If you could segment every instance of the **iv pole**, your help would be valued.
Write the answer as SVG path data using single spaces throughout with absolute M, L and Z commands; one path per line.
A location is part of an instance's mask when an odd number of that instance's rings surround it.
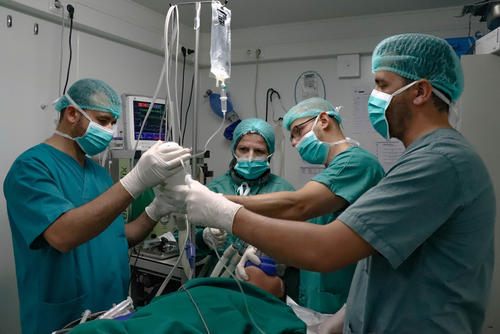
M 193 153 L 197 154 L 198 150 L 198 142 L 197 144 L 198 136 L 198 99 L 199 85 L 198 81 L 199 71 L 199 45 L 200 23 L 200 18 L 201 2 L 195 2 L 195 18 L 194 22 L 195 38 L 195 50 L 194 57 L 195 55 L 194 74 L 194 89 L 193 114 L 192 141 Z M 199 172 L 197 164 L 197 159 L 193 154 L 192 163 L 192 171 L 193 177 L 196 181 L 199 177 Z

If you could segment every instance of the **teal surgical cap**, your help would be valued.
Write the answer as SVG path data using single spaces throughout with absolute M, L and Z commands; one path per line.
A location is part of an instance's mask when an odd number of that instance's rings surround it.
M 463 90 L 464 84 L 464 79 L 462 70 L 459 59 L 450 45 L 443 39 L 431 35 L 411 33 L 413 34 L 407 34 L 395 35 L 384 40 L 378 44 L 373 53 L 372 60 L 372 72 L 384 70 L 393 72 L 405 78 L 413 80 L 426 79 L 430 82 L 432 86 L 440 90 L 448 95 L 452 101 L 458 100 Z
M 324 99 L 320 98 L 314 97 L 302 101 L 290 109 L 285 115 L 283 119 L 283 125 L 289 132 L 291 124 L 296 120 L 300 118 L 318 116 L 321 112 L 325 112 L 329 115 L 332 116 L 336 119 L 339 124 L 341 124 L 341 118 L 339 114 L 339 107 L 334 107 L 331 103 Z
M 250 118 L 242 121 L 238 124 L 233 133 L 232 148 L 233 154 L 237 145 L 243 136 L 248 133 L 257 133 L 263 137 L 267 145 L 268 150 L 270 154 L 274 153 L 275 147 L 275 140 L 274 131 L 271 125 L 265 121 L 261 119 L 255 118 Z
M 121 114 L 121 103 L 119 95 L 106 83 L 97 79 L 82 79 L 77 81 L 68 89 L 67 93 L 82 109 L 103 111 L 111 114 L 118 119 Z M 59 112 L 71 104 L 69 100 L 63 95 L 55 104 L 55 109 Z

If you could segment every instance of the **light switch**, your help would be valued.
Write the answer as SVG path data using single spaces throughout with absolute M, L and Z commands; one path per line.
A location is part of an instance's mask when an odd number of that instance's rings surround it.
M 359 68 L 360 62 L 359 54 L 354 54 L 350 55 L 341 55 L 337 56 L 337 73 L 339 78 L 347 78 L 358 77 L 360 76 L 359 72 Z

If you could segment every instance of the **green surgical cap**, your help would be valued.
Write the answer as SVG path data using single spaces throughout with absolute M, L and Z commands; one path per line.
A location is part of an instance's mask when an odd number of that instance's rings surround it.
M 448 95 L 452 101 L 458 100 L 463 90 L 464 84 L 464 79 L 462 70 L 459 59 L 450 45 L 443 39 L 430 35 L 429 34 L 407 34 L 395 35 L 384 40 L 378 44 L 373 53 L 372 60 L 372 72 L 384 70 L 393 72 L 405 78 L 413 80 L 426 79 L 430 82 L 432 86 L 440 90 Z
M 121 103 L 119 95 L 106 83 L 97 79 L 81 79 L 72 84 L 72 86 L 68 89 L 67 93 L 82 109 L 103 111 L 111 114 L 118 119 L 121 114 Z M 59 112 L 71 104 L 69 100 L 63 95 L 55 104 L 55 109 Z
M 250 118 L 240 122 L 235 129 L 233 133 L 232 148 L 233 154 L 237 145 L 243 136 L 248 133 L 257 133 L 263 137 L 267 145 L 268 150 L 270 154 L 274 153 L 275 147 L 275 137 L 273 128 L 265 121 L 261 119 L 255 118 Z
M 325 112 L 329 115 L 332 116 L 336 119 L 339 124 L 341 124 L 341 118 L 338 111 L 339 109 L 338 107 L 334 107 L 331 103 L 324 99 L 320 98 L 314 97 L 302 101 L 290 109 L 285 115 L 283 119 L 283 125 L 289 132 L 291 124 L 296 120 L 300 118 L 318 116 L 321 112 Z

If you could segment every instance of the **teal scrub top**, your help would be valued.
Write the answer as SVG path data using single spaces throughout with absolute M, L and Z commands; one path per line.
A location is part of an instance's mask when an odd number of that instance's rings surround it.
M 423 136 L 410 145 L 380 183 L 366 193 L 347 209 L 338 218 L 372 246 L 379 254 L 363 259 L 358 263 L 349 294 L 343 333 L 424 333 L 428 334 L 479 333 L 483 322 L 493 269 L 494 248 L 495 197 L 492 184 L 485 166 L 475 151 L 455 129 L 439 129 Z
M 325 170 L 315 176 L 312 180 L 325 185 L 334 194 L 343 198 L 350 204 L 354 203 L 361 195 L 380 181 L 384 175 L 383 169 L 374 155 L 359 147 L 352 146 L 334 157 Z M 349 266 L 330 273 L 323 273 L 301 270 L 300 277 L 299 304 L 323 313 L 335 313 L 343 306 L 347 298 L 356 263 Z M 336 211 L 308 221 L 321 225 L 325 225 L 335 220 L 342 211 Z
M 254 325 L 251 319 L 267 334 L 277 334 L 306 333 L 306 324 L 296 316 L 291 308 L 283 302 L 264 290 L 245 282 L 240 282 L 245 293 L 244 297 L 234 279 L 220 278 L 199 278 L 190 280 L 184 285 L 189 294 L 183 290 L 154 298 L 151 303 L 140 309 L 128 319 L 123 321 L 111 320 L 97 320 L 79 325 L 69 333 L 74 334 L 97 333 L 130 334 L 150 334 L 181 333 L 203 334 L 208 333 L 201 319 L 201 315 L 211 333 L 244 334 L 260 333 Z M 249 308 L 250 316 L 245 306 L 245 298 Z
M 114 304 L 126 299 L 129 281 L 128 250 L 123 218 L 120 214 L 109 227 L 96 237 L 64 254 L 53 248 L 47 243 L 42 234 L 49 226 L 63 214 L 94 199 L 112 186 L 112 181 L 107 171 L 87 157 L 83 167 L 69 155 L 50 146 L 42 143 L 24 152 L 13 164 L 4 182 L 4 190 L 13 241 L 20 308 L 22 330 L 24 334 L 33 333 L 49 333 L 80 317 L 84 310 L 89 309 L 93 312 L 109 309 Z
M 268 174 L 266 181 L 259 184 L 251 184 L 248 196 L 282 191 L 295 191 L 294 187 L 282 178 L 274 174 Z M 238 189 L 244 180 L 231 175 L 231 171 L 226 171 L 225 173 L 217 177 L 206 185 L 212 191 L 226 195 L 238 195 Z M 197 246 L 199 249 L 201 255 L 207 255 L 211 250 L 205 244 L 202 240 L 202 235 L 201 231 L 198 231 L 197 236 Z M 240 239 L 231 234 L 228 234 L 226 244 L 218 250 L 223 251 L 231 244 L 235 242 L 239 242 Z
M 240 177 L 230 169 L 207 184 L 208 188 L 215 192 L 227 195 L 238 195 L 238 189 L 243 182 L 249 183 L 250 189 L 248 196 L 283 191 L 295 191 L 294 187 L 282 178 L 274 174 L 269 173 L 258 180 L 248 181 Z M 293 267 L 287 267 L 283 278 L 285 285 L 285 293 L 295 299 L 298 299 L 299 289 L 299 270 Z M 202 232 L 202 228 L 196 233 L 197 257 L 203 257 L 214 252 L 203 242 Z M 220 254 L 233 243 L 240 244 L 241 240 L 232 234 L 228 234 L 226 242 L 223 247 L 219 248 Z M 215 254 L 208 265 L 206 272 L 210 274 L 218 260 Z

